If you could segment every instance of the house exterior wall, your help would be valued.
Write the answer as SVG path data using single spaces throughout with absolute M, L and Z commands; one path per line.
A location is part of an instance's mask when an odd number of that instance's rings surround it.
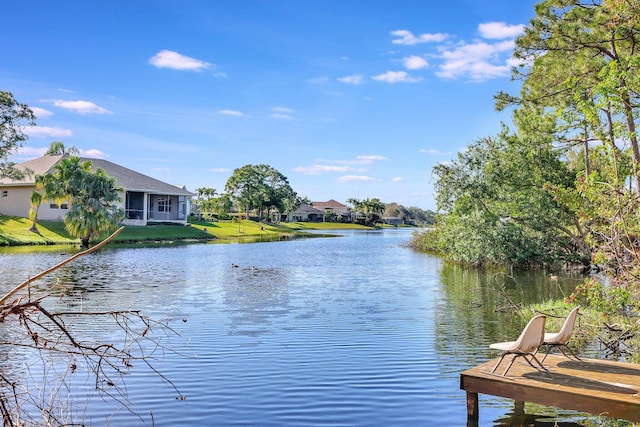
M 5 186 L 0 189 L 0 213 L 10 216 L 27 217 L 29 216 L 30 202 L 30 196 L 34 187 L 18 186 Z
M 28 218 L 31 206 L 30 199 L 35 186 L 5 186 L 0 189 L 0 213 L 6 215 Z M 61 209 L 58 204 L 49 200 L 43 200 L 38 210 L 38 220 L 51 220 L 55 221 L 62 220 L 68 209 Z M 52 202 L 59 207 L 51 207 Z

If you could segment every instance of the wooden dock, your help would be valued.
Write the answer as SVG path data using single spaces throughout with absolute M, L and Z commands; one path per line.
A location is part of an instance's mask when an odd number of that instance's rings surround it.
M 518 402 L 530 402 L 625 420 L 640 422 L 640 365 L 592 359 L 572 360 L 560 355 L 548 355 L 544 363 L 550 372 L 534 369 L 519 358 L 507 373 L 507 378 L 490 373 L 498 359 L 495 359 L 461 373 L 460 388 L 466 391 L 468 425 L 477 425 L 479 419 L 478 394 L 485 394 L 512 399 Z M 512 356 L 507 356 L 495 373 L 501 373 Z

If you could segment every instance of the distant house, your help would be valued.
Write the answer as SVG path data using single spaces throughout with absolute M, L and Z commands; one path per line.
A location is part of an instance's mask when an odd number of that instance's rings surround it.
M 81 158 L 82 161 L 91 161 L 93 170 L 101 169 L 114 179 L 117 186 L 125 189 L 121 195 L 122 201 L 121 206 L 125 212 L 125 219 L 123 223 L 129 225 L 145 225 L 149 222 L 171 222 L 181 224 L 187 224 L 187 214 L 190 210 L 190 199 L 194 194 L 183 188 L 172 185 L 105 160 L 97 159 Z M 31 175 L 22 180 L 13 180 L 6 178 L 0 178 L 0 214 L 15 216 L 28 217 L 30 206 L 30 196 L 35 187 L 35 175 L 43 175 L 52 171 L 55 165 L 62 159 L 63 155 L 54 155 L 41 157 L 16 165 L 19 169 L 32 171 Z M 68 211 L 68 202 L 58 203 L 51 200 L 44 200 L 39 209 L 38 218 L 44 220 L 61 220 Z
M 305 204 L 301 204 L 296 210 L 289 215 L 288 220 L 290 222 L 322 222 L 324 219 L 324 211 L 317 209 L 310 205 Z
M 345 222 L 351 222 L 351 211 L 349 207 L 333 199 L 328 200 L 330 201 L 323 202 L 315 201 L 311 203 L 313 207 L 326 213 L 332 213 L 336 215 L 338 221 Z
M 384 224 L 395 225 L 400 225 L 404 224 L 404 220 L 402 218 L 396 217 L 382 217 L 382 221 Z

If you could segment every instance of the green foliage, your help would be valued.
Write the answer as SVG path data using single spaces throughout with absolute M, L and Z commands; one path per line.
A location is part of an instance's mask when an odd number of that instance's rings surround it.
M 79 149 L 75 146 L 67 147 L 65 145 L 62 141 L 52 141 L 48 149 L 45 153 L 45 156 L 60 155 L 65 155 L 78 156 L 80 153 Z
M 597 278 L 591 277 L 577 287 L 575 291 L 567 300 L 571 303 L 575 303 L 583 305 L 587 305 L 599 312 L 606 313 L 626 313 L 630 310 L 637 309 L 639 302 L 635 299 L 627 286 L 611 283 L 604 282 Z
M 295 210 L 300 205 L 301 200 L 289 184 L 287 178 L 271 166 L 261 164 L 259 165 L 246 165 L 235 170 L 225 185 L 225 190 L 245 213 L 249 218 L 249 212 L 256 210 L 260 221 L 264 214 L 273 210 L 279 213 Z
M 233 207 L 233 203 L 229 194 L 224 194 L 218 195 L 217 191 L 213 188 L 205 187 L 201 187 L 195 189 L 196 196 L 193 200 L 193 203 L 200 215 L 207 220 L 212 220 L 226 218 Z
M 556 264 L 571 261 L 588 262 L 589 254 L 584 252 L 583 236 L 570 226 L 576 215 L 560 203 L 548 188 L 550 184 L 564 188 L 572 186 L 574 175 L 561 160 L 559 154 L 546 139 L 510 134 L 506 128 L 495 138 L 485 138 L 473 144 L 452 163 L 435 166 L 437 200 L 439 209 L 445 213 L 436 225 L 438 230 L 435 248 L 450 259 L 475 265 L 490 264 L 503 264 L 525 266 Z
M 360 200 L 355 198 L 351 198 L 346 201 L 353 206 L 353 211 L 357 214 L 363 214 L 362 222 L 368 226 L 373 226 L 380 221 L 386 209 L 385 204 L 381 202 L 378 198 Z M 356 222 L 360 221 L 360 217 L 356 214 Z
M 124 211 L 116 205 L 121 201 L 119 193 L 123 190 L 115 186 L 115 180 L 100 169 L 93 172 L 89 161 L 83 162 L 77 157 L 63 157 L 55 167 L 53 173 L 42 176 L 36 178 L 38 192 L 51 199 L 60 200 L 68 199 L 70 203 L 69 212 L 65 215 L 64 220 L 67 230 L 72 236 L 80 238 L 84 247 L 88 246 L 92 238 L 104 237 L 114 230 L 124 217 Z
M 413 221 L 418 224 L 427 225 L 433 225 L 436 221 L 436 214 L 429 210 L 424 210 L 418 207 L 406 207 L 393 202 L 385 205 L 385 210 L 383 215 L 386 217 L 396 217 L 406 221 Z
M 491 262 L 522 264 L 541 264 L 566 262 L 590 264 L 605 274 L 601 281 L 586 281 L 571 298 L 606 312 L 616 312 L 634 308 L 640 293 L 640 152 L 637 133 L 640 99 L 640 2 L 618 0 L 585 2 L 562 0 L 542 0 L 535 6 L 536 16 L 516 42 L 514 57 L 521 62 L 513 71 L 513 78 L 522 81 L 519 96 L 513 96 L 502 92 L 495 96 L 497 109 L 513 107 L 517 135 L 502 134 L 496 139 L 487 138 L 473 145 L 451 165 L 440 165 L 435 168 L 438 207 L 446 214 L 438 223 L 438 231 L 429 237 L 428 246 L 435 247 L 450 258 L 479 264 Z
M 10 92 L 0 91 L 0 177 L 8 177 L 14 179 L 20 179 L 24 177 L 24 171 L 16 170 L 14 162 L 8 162 L 7 158 L 20 148 L 27 139 L 27 135 L 23 132 L 23 125 L 35 125 L 35 116 L 31 109 L 25 104 L 19 103 Z

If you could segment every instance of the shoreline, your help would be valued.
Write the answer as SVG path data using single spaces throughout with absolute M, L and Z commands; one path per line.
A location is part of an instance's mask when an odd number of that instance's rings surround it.
M 368 227 L 358 224 L 336 223 L 309 223 L 303 222 L 281 223 L 260 223 L 249 220 L 239 222 L 229 221 L 190 221 L 187 226 L 159 224 L 143 226 L 127 226 L 113 241 L 109 242 L 109 246 L 122 245 L 161 244 L 228 243 L 244 243 L 260 241 L 275 241 L 306 237 L 318 237 L 313 233 L 306 233 L 310 230 L 330 230 L 351 229 L 374 230 L 382 227 Z M 0 248 L 12 247 L 75 246 L 80 244 L 79 240 L 72 237 L 67 233 L 62 221 L 38 221 L 38 232 L 30 231 L 31 221 L 27 218 L 0 216 Z M 99 243 L 99 239 L 91 243 Z

